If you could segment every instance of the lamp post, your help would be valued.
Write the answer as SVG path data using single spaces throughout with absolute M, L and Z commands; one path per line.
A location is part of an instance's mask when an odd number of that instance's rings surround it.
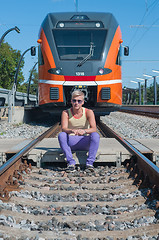
M 20 60 L 19 61 L 18 66 L 16 70 L 14 81 L 13 88 L 12 86 L 13 92 L 13 106 L 15 106 L 15 97 L 17 85 L 17 79 L 20 66 L 22 60 L 24 55 L 30 50 L 31 51 L 31 55 L 34 56 L 36 55 L 36 48 L 37 47 L 33 46 L 32 47 L 28 49 L 25 51 L 24 52 L 21 56 Z
M 27 52 L 31 49 L 30 48 L 25 51 L 24 52 L 21 56 L 21 57 L 18 64 L 15 75 L 14 84 L 17 85 L 17 79 L 20 66 L 21 62 L 23 58 L 23 57 L 26 53 Z
M 145 105 L 147 102 L 147 79 L 148 81 L 147 77 L 148 77 L 150 81 L 152 78 L 152 76 L 150 75 L 144 74 L 142 75 L 146 77 L 145 82 Z
M 15 27 L 8 30 L 4 33 L 0 39 L 0 47 L 1 45 L 1 44 L 6 35 L 10 32 L 14 30 L 18 33 L 20 33 L 20 29 L 16 26 Z
M 145 85 L 144 90 L 145 88 L 144 93 L 144 105 L 148 104 L 147 103 L 147 79 L 145 79 Z
M 141 105 L 141 82 L 138 81 L 139 89 L 139 105 Z M 140 78 L 136 78 L 136 79 L 144 81 L 146 79 Z M 145 98 L 145 91 L 143 95 L 144 97 Z M 143 102 L 145 102 L 145 99 L 144 100 Z
M 157 105 L 157 91 L 156 80 L 156 76 L 153 76 L 154 80 L 154 105 Z
M 153 104 L 156 105 L 157 105 L 157 88 L 156 84 L 157 86 L 156 82 L 156 78 L 159 76 L 146 75 L 145 76 L 149 77 L 154 80 L 154 84 L 153 82 L 154 88 L 154 99 Z M 159 71 L 155 70 L 151 70 L 154 72 L 159 73 Z
M 24 52 L 21 56 L 21 57 L 19 61 L 18 66 L 16 70 L 14 81 L 11 92 L 10 96 L 9 98 L 11 99 L 7 102 L 9 102 L 9 122 L 13 121 L 12 120 L 12 113 L 14 113 L 15 99 L 16 93 L 17 83 L 17 79 L 20 66 L 22 59 L 26 52 L 29 52 L 27 51 L 31 50 L 31 55 L 34 56 L 36 55 L 36 46 L 35 48 L 34 46 L 30 48 L 25 51 Z M 13 110 L 12 108 L 13 106 Z
M 36 55 L 35 48 L 34 46 L 30 48 L 25 51 L 24 52 L 21 56 L 20 60 L 19 61 L 18 66 L 16 70 L 14 82 L 16 86 L 17 84 L 17 79 L 20 66 L 22 60 L 24 55 L 30 50 L 31 51 L 31 55 L 34 56 Z
M 141 82 L 137 81 L 132 81 L 130 82 L 137 83 L 138 84 L 139 90 L 139 105 L 141 105 Z M 144 79 L 138 78 L 136 79 L 142 80 Z
M 28 85 L 27 90 L 27 102 L 29 105 L 29 98 L 30 86 L 32 78 L 32 75 L 35 68 L 38 63 L 39 62 L 36 62 L 33 67 L 30 73 Z
M 157 105 L 157 85 L 156 82 L 157 84 L 156 79 L 158 76 L 153 76 L 154 80 L 154 105 Z M 154 72 L 159 73 L 159 71 L 155 70 L 151 70 Z

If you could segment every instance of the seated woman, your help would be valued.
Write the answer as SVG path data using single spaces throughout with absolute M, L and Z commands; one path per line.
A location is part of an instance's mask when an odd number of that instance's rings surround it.
M 99 142 L 100 138 L 98 133 L 96 131 L 96 123 L 94 114 L 92 110 L 82 107 L 84 103 L 84 94 L 83 92 L 79 90 L 75 90 L 72 94 L 71 101 L 72 106 L 70 109 L 62 111 L 61 122 L 62 131 L 58 136 L 59 143 L 66 157 L 68 165 L 68 170 L 70 171 L 74 171 L 75 169 L 75 160 L 74 160 L 72 155 L 72 151 L 80 150 L 84 150 L 89 151 L 88 157 L 86 163 L 86 168 L 91 169 L 89 170 L 93 171 L 93 164 L 95 160 L 97 151 L 99 146 Z

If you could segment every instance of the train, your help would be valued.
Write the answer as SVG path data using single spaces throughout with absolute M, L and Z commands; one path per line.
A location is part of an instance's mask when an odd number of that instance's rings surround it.
M 105 115 L 121 106 L 122 102 L 122 88 L 121 65 L 121 60 L 122 38 L 120 26 L 112 13 L 78 12 L 64 12 L 60 13 L 48 13 L 41 25 L 37 42 L 39 43 L 38 50 L 39 74 L 38 93 L 39 103 L 39 107 L 46 111 L 49 111 L 56 114 L 71 106 L 71 95 L 72 91 L 79 89 L 84 92 L 85 98 L 84 107 L 90 108 L 94 111 L 95 115 Z M 125 47 L 124 54 L 128 56 L 128 47 Z

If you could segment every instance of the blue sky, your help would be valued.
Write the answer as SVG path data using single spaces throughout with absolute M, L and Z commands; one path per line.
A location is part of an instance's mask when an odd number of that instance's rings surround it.
M 78 0 L 78 11 L 80 12 L 84 11 L 101 12 L 111 12 L 116 18 L 121 28 L 122 33 L 123 45 L 128 45 L 130 48 L 130 54 L 128 57 L 122 56 L 123 61 L 122 66 L 122 72 L 123 86 L 136 88 L 137 84 L 130 82 L 135 81 L 137 77 L 143 78 L 143 74 L 155 75 L 154 74 L 151 69 L 159 70 L 159 0 L 84 0 Z M 0 9 L 0 36 L 11 27 L 18 26 L 22 32 L 19 34 L 14 31 L 11 32 L 4 38 L 13 48 L 21 51 L 21 53 L 32 46 L 37 46 L 37 42 L 40 26 L 46 15 L 50 12 L 71 12 L 75 11 L 75 5 L 74 0 L 7 0 L 3 1 L 1 0 Z M 25 62 L 24 71 L 25 81 L 27 81 L 29 76 L 29 71 L 37 61 L 37 57 L 31 57 L 29 51 L 25 56 Z M 144 27 L 137 27 L 140 23 Z M 150 80 L 148 84 L 152 84 L 152 80 Z

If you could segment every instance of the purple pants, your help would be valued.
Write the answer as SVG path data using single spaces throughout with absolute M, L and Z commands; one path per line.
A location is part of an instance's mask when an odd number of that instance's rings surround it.
M 62 133 L 59 133 L 58 138 L 60 146 L 64 153 L 66 157 L 67 161 L 69 165 L 75 165 L 75 160 L 74 160 L 72 155 L 72 151 L 82 150 L 89 151 L 88 157 L 86 163 L 86 165 L 93 165 L 94 160 L 95 161 L 97 150 L 98 150 L 100 137 L 98 133 L 96 132 L 94 132 L 90 134 L 87 136 L 78 136 L 70 135 L 64 132 L 60 132 Z

